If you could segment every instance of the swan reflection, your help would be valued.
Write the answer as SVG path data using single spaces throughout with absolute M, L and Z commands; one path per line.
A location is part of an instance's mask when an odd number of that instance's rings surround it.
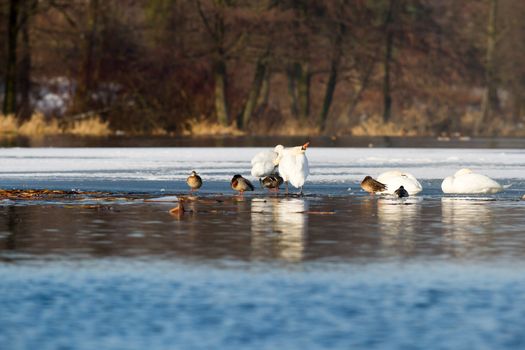
M 473 198 L 448 198 L 444 197 L 442 200 L 442 219 L 445 237 L 453 242 L 452 247 L 471 246 L 487 239 L 490 236 L 484 235 L 492 232 L 492 224 L 493 220 L 490 205 L 490 200 L 481 198 L 471 199 Z M 462 246 L 457 246 L 459 242 Z
M 421 197 L 410 197 L 406 199 L 392 198 L 379 198 L 377 201 L 377 208 L 379 228 L 383 245 L 400 247 L 405 250 L 411 250 L 415 245 L 414 237 L 417 232 L 417 221 L 420 216 L 422 199 Z
M 254 258 L 273 256 L 281 258 L 288 261 L 302 261 L 304 254 L 305 240 L 305 234 L 307 227 L 307 218 L 308 202 L 300 198 L 268 198 L 262 199 L 254 198 L 251 203 L 252 254 Z

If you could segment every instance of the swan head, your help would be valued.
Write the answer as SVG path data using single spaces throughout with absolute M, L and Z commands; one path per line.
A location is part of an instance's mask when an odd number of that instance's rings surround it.
M 462 175 L 474 173 L 473 172 L 472 170 L 467 168 L 462 168 L 464 169 L 461 169 L 454 174 L 454 176 L 460 176 Z
M 306 142 L 306 143 L 300 146 L 293 147 L 292 149 L 293 154 L 299 155 L 300 154 L 304 154 L 306 151 L 307 147 L 308 147 L 310 142 Z

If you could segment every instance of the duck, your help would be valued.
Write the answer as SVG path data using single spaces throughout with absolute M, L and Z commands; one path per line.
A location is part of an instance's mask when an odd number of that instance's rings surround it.
M 197 171 L 192 171 L 190 176 L 188 177 L 186 182 L 190 188 L 190 192 L 194 192 L 192 191 L 197 190 L 202 186 L 202 180 L 200 176 L 195 172 Z
M 231 181 L 231 188 L 234 190 L 238 191 L 241 195 L 246 191 L 254 191 L 254 187 L 249 180 L 246 179 L 239 174 L 235 174 L 237 175 L 234 175 Z
M 393 171 L 388 171 L 381 174 L 377 177 L 377 181 L 381 182 L 387 186 L 386 190 L 381 193 L 388 194 L 395 194 L 395 190 L 402 186 L 407 191 L 409 195 L 414 195 L 422 191 L 422 187 L 418 180 L 411 174 L 406 172 L 402 172 L 398 170 L 391 170 Z
M 393 193 L 400 198 L 409 197 L 409 193 L 405 190 L 404 186 L 401 186 Z
M 459 194 L 494 194 L 503 191 L 503 187 L 498 183 L 492 179 L 484 175 L 475 173 L 470 169 L 464 168 L 456 172 L 453 176 L 449 176 L 444 179 L 441 185 L 442 190 L 444 193 Z
M 284 146 L 278 144 L 273 150 L 260 152 L 253 157 L 251 161 L 252 168 L 251 171 L 251 175 L 257 178 L 262 178 L 274 174 L 279 163 L 279 157 L 280 153 L 284 150 Z
M 283 183 L 283 178 L 278 174 L 280 173 L 274 173 L 276 174 L 266 176 L 266 177 L 259 179 L 260 183 L 263 188 L 267 188 L 270 190 L 274 190 L 278 191 L 279 190 L 279 186 Z
M 283 179 L 286 185 L 286 191 L 288 194 L 288 181 L 296 188 L 300 188 L 300 193 L 303 194 L 303 186 L 309 174 L 309 169 L 308 160 L 305 154 L 310 142 L 307 142 L 301 146 L 286 148 L 279 152 L 279 155 L 277 160 L 279 172 Z
M 366 176 L 362 181 L 360 185 L 361 185 L 361 188 L 367 192 L 368 192 L 373 195 L 377 192 L 382 192 L 386 190 L 387 186 L 384 184 L 374 179 L 370 176 Z
M 184 200 L 185 199 L 181 198 L 179 200 L 179 204 L 175 207 L 169 210 L 169 212 L 171 215 L 179 217 L 183 215 L 186 211 L 183 204 Z

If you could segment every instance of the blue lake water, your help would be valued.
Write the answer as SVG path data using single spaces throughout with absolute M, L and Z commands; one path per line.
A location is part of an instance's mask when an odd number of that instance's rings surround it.
M 460 151 L 393 151 L 341 150 L 341 157 L 328 150 L 311 157 L 312 175 L 303 197 L 268 194 L 260 189 L 243 197 L 235 196 L 227 184 L 232 173 L 249 168 L 249 157 L 255 150 L 238 150 L 237 155 L 217 150 L 201 161 L 206 182 L 197 196 L 187 198 L 185 215 L 172 216 L 167 211 L 178 203 L 148 201 L 157 197 L 188 194 L 184 181 L 188 169 L 200 165 L 183 150 L 148 152 L 132 149 L 113 152 L 80 150 L 0 150 L 0 188 L 78 190 L 67 196 L 0 199 L 0 349 L 431 349 L 516 349 L 525 347 L 525 216 L 525 201 L 519 200 L 525 191 L 525 176 L 519 176 L 525 162 L 523 151 L 482 151 L 463 156 Z M 368 195 L 360 190 L 357 182 L 366 172 L 375 175 L 387 168 L 409 168 L 420 180 L 425 190 L 419 195 L 403 200 Z M 507 188 L 497 195 L 446 196 L 440 191 L 441 174 L 463 166 L 478 168 L 494 177 Z

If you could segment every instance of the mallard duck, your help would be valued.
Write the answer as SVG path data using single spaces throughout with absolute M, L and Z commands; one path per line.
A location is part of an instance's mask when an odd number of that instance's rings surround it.
M 397 190 L 394 191 L 394 194 L 398 196 L 399 198 L 408 197 L 409 197 L 409 193 L 405 190 L 404 186 L 400 186 Z
M 170 210 L 169 213 L 174 216 L 182 216 L 186 210 L 185 210 L 183 202 L 184 201 L 183 198 L 180 198 L 179 200 L 179 204 L 175 207 Z
M 191 174 L 187 179 L 187 183 L 190 188 L 190 192 L 192 192 L 195 190 L 199 189 L 202 185 L 202 180 L 200 176 L 194 171 L 193 170 Z
M 371 194 L 374 194 L 378 192 L 382 192 L 386 190 L 387 188 L 388 187 L 384 184 L 374 179 L 370 176 L 366 176 L 362 181 L 360 185 L 362 189 Z
M 283 178 L 277 173 L 265 177 L 259 180 L 262 187 L 271 190 L 273 189 L 278 190 L 280 185 L 283 183 Z
M 254 187 L 249 180 L 245 179 L 239 174 L 235 174 L 237 175 L 234 175 L 231 181 L 231 188 L 234 190 L 238 191 L 241 195 L 246 191 L 254 191 Z

